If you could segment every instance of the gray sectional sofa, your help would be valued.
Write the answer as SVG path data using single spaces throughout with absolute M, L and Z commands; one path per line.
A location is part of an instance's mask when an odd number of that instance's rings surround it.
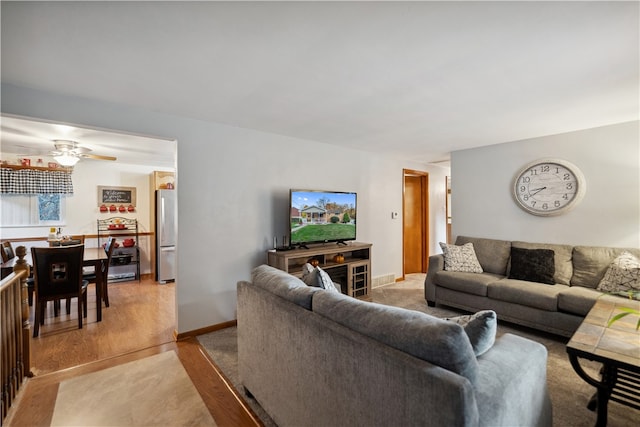
M 367 426 L 511 426 L 516 425 L 547 426 L 552 424 L 552 411 L 546 384 L 546 347 L 527 339 L 509 334 L 502 335 L 484 353 L 477 356 L 462 325 L 419 312 L 362 301 L 342 294 L 307 286 L 298 278 L 263 264 L 252 271 L 251 282 L 242 281 L 237 283 L 238 365 L 241 382 L 279 426 Z
M 456 240 L 456 245 L 472 244 L 483 273 L 445 271 L 443 253 L 429 257 L 429 265 L 425 283 L 425 298 L 430 306 L 440 304 L 473 312 L 487 309 L 496 311 L 499 319 L 556 334 L 571 337 L 602 292 L 596 288 L 614 259 L 625 250 L 640 258 L 640 248 L 619 248 L 536 243 L 459 236 Z M 531 249 L 553 250 L 555 268 L 552 285 L 510 278 L 512 248 Z

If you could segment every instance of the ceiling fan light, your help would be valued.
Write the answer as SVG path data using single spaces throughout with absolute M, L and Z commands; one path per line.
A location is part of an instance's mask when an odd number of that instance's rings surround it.
M 56 156 L 54 156 L 54 158 L 60 165 L 68 167 L 73 166 L 79 161 L 79 157 L 66 153 Z

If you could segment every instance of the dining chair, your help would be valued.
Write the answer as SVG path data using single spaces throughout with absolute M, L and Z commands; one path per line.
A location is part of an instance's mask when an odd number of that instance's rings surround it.
M 102 277 L 102 282 L 103 286 L 102 291 L 102 296 L 106 307 L 109 307 L 108 284 L 108 272 L 115 246 L 116 237 L 111 237 L 107 242 L 104 247 L 105 252 L 107 255 L 107 259 L 102 264 L 102 269 L 100 273 Z M 97 283 L 97 274 L 99 273 L 94 270 L 83 274 L 83 279 L 91 283 Z
M 1 245 L 2 249 L 1 254 L 3 263 L 15 257 L 15 254 L 12 245 L 10 241 L 3 241 Z
M 80 330 L 83 326 L 83 317 L 87 317 L 86 290 L 89 282 L 82 280 L 82 267 L 84 251 L 84 244 L 75 246 L 51 248 L 47 247 L 31 247 L 34 272 L 35 294 L 35 313 L 33 337 L 37 337 L 39 333 L 39 327 L 44 324 L 45 310 L 48 301 L 54 301 L 54 305 L 61 299 L 78 297 L 78 323 Z

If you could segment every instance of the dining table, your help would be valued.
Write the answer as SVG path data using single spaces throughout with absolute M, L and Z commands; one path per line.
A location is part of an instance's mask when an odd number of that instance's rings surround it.
M 103 269 L 103 265 L 108 259 L 107 254 L 103 248 L 99 247 L 85 247 L 83 257 L 83 266 L 91 266 L 95 268 L 96 276 L 96 282 L 95 286 L 96 292 L 96 300 L 97 320 L 99 323 L 102 319 L 102 302 L 103 286 L 107 285 L 105 282 L 106 278 L 100 273 Z M 12 272 L 14 264 L 20 258 L 16 256 L 2 263 L 2 276 L 3 278 Z M 32 256 L 29 249 L 23 259 L 33 268 Z

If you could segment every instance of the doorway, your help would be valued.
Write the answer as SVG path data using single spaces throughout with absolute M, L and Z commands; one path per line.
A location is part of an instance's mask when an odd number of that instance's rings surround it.
M 428 248 L 429 234 L 428 230 L 429 218 L 428 173 L 414 170 L 403 169 L 403 279 L 406 274 L 427 272 L 429 252 Z

